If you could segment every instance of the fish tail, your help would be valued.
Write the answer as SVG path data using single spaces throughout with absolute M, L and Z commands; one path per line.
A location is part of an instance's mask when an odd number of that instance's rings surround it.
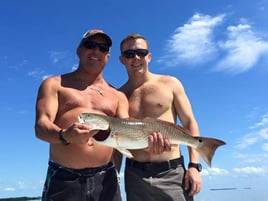
M 211 166 L 211 162 L 214 154 L 217 148 L 222 145 L 227 144 L 224 141 L 213 138 L 199 137 L 194 137 L 199 140 L 200 143 L 198 147 L 197 146 L 197 150 L 204 160 L 209 166 Z

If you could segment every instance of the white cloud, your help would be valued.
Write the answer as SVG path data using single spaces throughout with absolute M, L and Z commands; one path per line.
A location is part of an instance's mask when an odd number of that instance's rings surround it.
M 268 171 L 267 167 L 244 167 L 242 168 L 236 168 L 232 169 L 235 170 L 233 171 L 239 174 L 255 174 L 262 175 L 267 173 Z
M 268 143 L 264 143 L 262 147 L 263 151 L 264 151 L 268 152 Z
M 268 114 L 266 114 L 262 116 L 261 120 L 250 127 L 252 130 L 251 132 L 245 135 L 241 138 L 237 144 L 237 147 L 240 148 L 247 148 L 248 146 L 256 144 L 257 142 L 261 142 L 266 143 L 266 140 L 268 140 Z M 263 147 L 265 148 L 265 144 Z
M 66 59 L 64 58 L 68 58 L 67 54 L 68 56 L 68 53 L 66 52 L 52 51 L 50 51 L 49 54 L 50 54 L 50 58 L 51 58 L 53 63 L 58 63 L 60 61 Z
M 52 74 L 46 74 L 46 73 L 45 71 L 40 69 L 41 68 L 37 68 L 35 69 L 30 72 L 29 71 L 27 75 L 35 79 L 35 80 L 39 80 L 40 79 L 45 80 L 47 78 L 52 76 Z
M 29 72 L 28 73 L 27 75 L 35 79 L 40 79 L 40 77 L 42 77 L 44 75 L 45 71 L 40 69 L 41 68 L 37 68 Z
M 11 187 L 3 187 L 2 190 L 5 191 L 9 192 L 14 191 L 15 191 L 15 188 Z
M 217 70 L 226 70 L 232 73 L 240 73 L 248 70 L 252 68 L 260 59 L 262 55 L 268 54 L 268 42 L 263 40 L 256 35 L 258 34 L 253 32 L 251 26 L 247 24 L 240 24 L 236 26 L 230 26 L 227 28 L 228 34 L 228 40 L 219 43 L 219 47 L 224 51 L 226 51 L 227 55 L 219 61 L 216 67 Z
M 21 181 L 17 181 L 19 182 L 17 184 L 19 189 L 27 189 L 28 187 L 28 186 L 25 182 Z
M 239 140 L 239 141 L 236 147 L 239 148 L 245 148 L 249 146 L 254 144 L 259 141 L 259 135 L 255 132 L 250 133 L 245 135 L 240 139 Z
M 253 126 L 250 128 L 255 128 L 262 127 L 267 125 L 268 127 L 268 113 L 266 114 L 264 114 L 260 122 L 258 122 Z
M 227 175 L 229 172 L 227 170 L 219 168 L 213 167 L 211 168 L 210 168 L 202 170 L 201 175 L 204 176 L 223 175 Z
M 268 140 L 268 127 L 266 128 L 264 128 L 259 131 L 260 135 L 263 139 Z
M 263 58 L 268 55 L 268 42 L 261 38 L 259 33 L 253 31 L 253 28 L 248 24 L 246 19 L 240 19 L 241 24 L 224 26 L 224 23 L 225 14 L 214 16 L 199 14 L 194 14 L 187 23 L 182 26 L 178 27 L 168 41 L 166 49 L 166 54 L 157 61 L 160 62 L 164 62 L 166 66 L 176 66 L 179 64 L 185 64 L 188 66 L 199 66 L 203 64 L 207 64 L 215 66 L 210 70 L 217 71 L 225 71 L 234 74 L 242 73 L 251 69 Z M 221 40 L 215 40 L 220 37 L 221 35 Z M 215 29 L 218 25 L 219 30 Z
M 248 154 L 240 153 L 236 153 L 233 155 L 235 159 L 241 163 L 255 163 L 260 162 L 267 161 L 268 157 L 267 154 L 263 153 L 255 154 Z
M 264 152 L 268 152 L 268 115 L 266 112 L 257 123 L 250 127 L 251 131 L 251 132 L 243 136 L 239 141 L 236 146 L 237 148 L 242 149 L 248 149 L 248 151 L 252 151 L 252 147 L 254 146 L 254 150 L 258 149 L 260 153 L 259 154 L 253 153 L 251 154 L 247 154 L 235 153 L 233 157 L 239 159 L 240 162 L 245 163 L 264 163 L 268 164 L 267 162 L 266 162 L 268 158 L 268 154 Z
M 194 62 L 195 63 L 202 63 L 210 59 L 214 54 L 216 50 L 215 44 L 213 41 L 213 31 L 214 27 L 221 23 L 225 15 L 219 15 L 215 17 L 212 17 L 208 15 L 196 14 L 189 20 L 189 22 L 181 27 L 177 28 L 171 38 L 168 42 L 168 54 L 159 60 L 159 62 L 166 61 L 168 66 L 172 66 L 176 65 L 181 62 L 190 63 Z
M 43 181 L 31 182 L 33 181 L 28 182 L 22 181 L 18 181 L 12 184 L 8 184 L 5 186 L 0 186 L 0 191 L 5 192 L 12 192 L 24 190 L 31 192 L 33 190 L 39 190 L 43 188 L 44 181 L 42 180 Z

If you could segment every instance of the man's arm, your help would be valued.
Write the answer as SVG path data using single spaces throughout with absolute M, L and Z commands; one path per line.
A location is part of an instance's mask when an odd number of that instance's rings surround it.
M 36 137 L 43 140 L 51 143 L 55 143 L 59 142 L 58 135 L 58 133 L 61 128 L 60 128 L 56 125 L 53 123 L 56 117 L 57 112 L 58 108 L 58 100 L 56 84 L 55 84 L 58 78 L 56 77 L 52 77 L 54 78 L 49 78 L 46 80 L 44 80 L 39 89 L 36 104 L 36 114 L 35 129 Z
M 195 119 L 190 102 L 186 94 L 183 85 L 179 82 L 181 81 L 177 80 L 174 82 L 177 86 L 176 90 L 174 90 L 174 101 L 175 109 L 180 120 L 184 128 L 188 129 L 189 130 L 189 134 L 193 136 L 199 136 L 199 130 L 198 125 Z M 202 183 L 200 174 L 196 168 L 189 168 L 186 173 L 185 178 L 185 188 L 188 189 L 191 187 L 189 194 L 191 196 L 192 196 L 200 192 L 201 188 L 201 183 Z M 199 163 L 199 154 L 194 148 L 190 147 L 188 147 L 189 157 L 189 162 L 198 163 Z
M 54 122 L 56 118 L 59 106 L 59 102 L 58 91 L 60 87 L 60 76 L 55 77 L 49 78 L 42 83 L 39 89 L 37 98 L 36 107 L 36 116 L 35 129 L 36 137 L 42 140 L 46 141 L 50 143 L 63 143 L 64 140 L 60 139 L 63 138 L 69 143 L 76 143 L 80 144 L 87 143 L 89 138 L 97 132 L 90 132 L 90 128 L 85 124 L 81 124 L 77 122 L 74 123 L 67 128 L 61 128 L 57 125 Z

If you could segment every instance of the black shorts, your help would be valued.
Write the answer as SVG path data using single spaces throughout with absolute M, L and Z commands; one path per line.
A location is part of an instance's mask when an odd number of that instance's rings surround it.
M 48 169 L 47 174 L 42 196 L 42 201 L 122 201 L 118 180 L 117 173 L 113 163 L 109 163 L 105 166 L 94 168 L 78 169 L 72 169 L 64 167 L 54 162 L 49 161 L 49 165 Z

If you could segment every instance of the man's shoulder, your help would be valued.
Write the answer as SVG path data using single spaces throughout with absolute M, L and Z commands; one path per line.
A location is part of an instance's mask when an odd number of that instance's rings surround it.
M 44 78 L 41 84 L 44 87 L 51 87 L 59 89 L 64 86 L 68 86 L 68 83 L 71 79 L 72 81 L 73 76 L 69 73 L 65 74 L 61 74 L 48 77 Z
M 52 84 L 59 83 L 61 79 L 61 75 L 54 75 L 56 76 L 52 76 L 44 78 L 42 82 L 44 84 Z
M 167 84 L 168 83 L 177 83 L 181 81 L 176 77 L 171 75 L 157 74 L 156 73 L 156 77 L 155 81 L 158 82 L 162 82 Z

